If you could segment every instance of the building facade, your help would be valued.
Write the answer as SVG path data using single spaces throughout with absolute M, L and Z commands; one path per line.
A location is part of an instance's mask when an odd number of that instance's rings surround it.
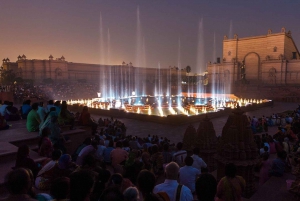
M 235 34 L 233 39 L 229 39 L 225 35 L 223 42 L 223 56 L 220 63 L 208 63 L 208 77 L 209 83 L 221 82 L 230 85 L 240 83 L 244 83 L 252 85 L 295 85 L 300 84 L 300 56 L 290 31 L 286 32 L 286 28 L 282 28 L 280 33 L 272 33 L 272 30 L 268 30 L 267 35 L 239 38 L 237 34 Z
M 188 75 L 185 69 L 178 69 L 177 67 L 159 68 L 148 68 L 134 67 L 132 63 L 127 64 L 124 62 L 120 65 L 101 65 L 97 64 L 75 63 L 66 61 L 64 56 L 54 59 L 51 54 L 48 59 L 41 60 L 35 59 L 29 59 L 24 55 L 17 57 L 17 61 L 11 62 L 8 58 L 1 60 L 3 61 L 2 66 L 4 71 L 12 70 L 16 78 L 22 78 L 23 80 L 42 81 L 48 79 L 50 79 L 56 82 L 74 82 L 81 81 L 100 84 L 99 85 L 107 91 L 111 89 L 118 92 L 128 94 L 135 90 L 137 94 L 153 94 L 158 93 L 158 88 L 160 88 L 162 93 L 170 92 L 172 90 L 177 93 L 180 86 L 181 88 L 181 81 L 187 79 Z

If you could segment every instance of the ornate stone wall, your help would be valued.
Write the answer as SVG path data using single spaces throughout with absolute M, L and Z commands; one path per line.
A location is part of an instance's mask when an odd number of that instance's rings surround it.
M 209 83 L 217 82 L 226 83 L 235 83 L 241 80 L 241 65 L 245 64 L 245 75 L 247 83 L 256 85 L 261 84 L 271 85 L 286 84 L 300 84 L 300 80 L 298 78 L 300 71 L 300 57 L 299 52 L 294 42 L 290 31 L 286 32 L 285 28 L 282 28 L 280 33 L 272 33 L 272 30 L 268 30 L 267 35 L 240 38 L 236 34 L 233 39 L 229 39 L 225 35 L 223 42 L 223 53 L 222 62 L 219 64 L 208 64 L 208 71 Z

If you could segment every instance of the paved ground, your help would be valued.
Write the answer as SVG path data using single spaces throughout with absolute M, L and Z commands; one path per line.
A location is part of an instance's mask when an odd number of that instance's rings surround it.
M 185 130 L 188 125 L 184 125 L 178 126 L 161 124 L 130 119 L 118 119 L 124 122 L 127 128 L 127 135 L 133 135 L 141 137 L 145 137 L 149 134 L 152 135 L 156 135 L 169 138 L 172 142 L 176 143 L 182 140 Z M 298 107 L 298 103 L 287 103 L 275 102 L 273 106 L 269 107 L 261 108 L 257 110 L 244 113 L 247 115 L 252 117 L 253 116 L 259 117 L 272 115 L 274 113 L 278 113 L 283 112 L 287 110 L 293 110 Z M 215 118 L 211 120 L 213 123 L 217 136 L 221 134 L 223 126 L 224 126 L 227 120 L 228 116 L 222 116 L 224 117 Z M 270 127 L 268 133 L 272 135 L 276 132 L 277 128 L 276 126 L 274 127 Z M 93 115 L 94 120 L 98 120 L 100 116 L 98 115 Z M 197 130 L 199 124 L 200 123 L 192 123 Z

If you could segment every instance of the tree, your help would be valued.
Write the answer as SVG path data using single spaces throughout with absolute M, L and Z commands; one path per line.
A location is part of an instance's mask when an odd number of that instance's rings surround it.
M 15 80 L 16 76 L 14 72 L 12 71 L 14 70 L 2 70 L 1 73 L 1 83 L 5 85 L 7 85 L 12 84 Z
M 189 73 L 191 72 L 191 68 L 192 67 L 188 66 L 186 68 L 186 73 L 190 74 Z

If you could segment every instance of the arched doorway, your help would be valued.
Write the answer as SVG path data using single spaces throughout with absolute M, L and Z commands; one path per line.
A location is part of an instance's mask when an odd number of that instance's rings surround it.
M 245 57 L 244 62 L 245 60 L 245 68 L 246 80 L 250 81 L 253 80 L 259 80 L 259 70 L 260 66 L 259 65 L 260 59 L 258 54 L 253 52 L 252 53 L 248 53 Z

